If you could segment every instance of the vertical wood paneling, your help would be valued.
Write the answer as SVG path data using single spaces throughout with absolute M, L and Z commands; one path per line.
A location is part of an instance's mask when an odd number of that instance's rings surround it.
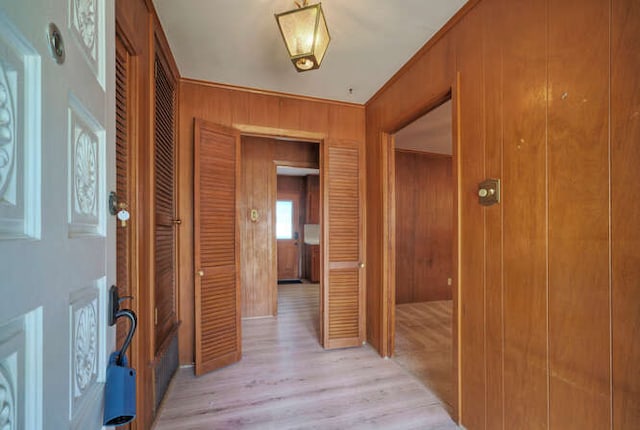
M 609 273 L 609 187 L 608 135 L 609 83 L 609 2 L 592 0 L 588 1 L 549 0 L 549 117 L 548 122 L 549 240 L 549 377 L 550 428 L 604 429 L 610 427 L 610 296 Z
M 633 0 L 516 2 L 501 0 L 481 0 L 469 3 L 453 21 L 452 27 L 439 34 L 367 104 L 368 238 L 383 238 L 367 250 L 370 263 L 368 271 L 368 339 L 383 355 L 392 333 L 385 333 L 385 268 L 391 264 L 387 259 L 387 187 L 379 173 L 388 169 L 383 137 L 433 98 L 428 70 L 446 69 L 452 58 L 442 59 L 443 52 L 457 60 L 454 69 L 460 73 L 459 93 L 460 171 L 460 268 L 461 274 L 462 424 L 468 429 L 485 428 L 635 428 L 640 426 L 640 377 L 635 365 L 640 359 L 638 314 L 640 266 L 637 200 L 640 196 L 637 177 L 639 125 L 638 58 L 640 6 Z M 503 192 L 501 206 L 484 209 L 484 220 L 474 206 L 477 199 L 471 176 L 502 177 Z M 447 38 L 449 50 L 434 49 Z M 484 309 L 476 303 L 484 300 Z
M 505 76 L 501 106 L 504 117 L 503 155 L 504 159 L 503 182 L 503 199 L 500 206 L 487 211 L 503 211 L 504 259 L 504 388 L 505 428 L 545 428 L 547 424 L 547 329 L 546 324 L 547 304 L 546 237 L 546 70 L 546 39 L 541 29 L 546 28 L 546 2 L 519 1 L 512 7 L 504 8 L 503 15 L 505 24 L 504 33 L 512 35 L 503 41 L 502 71 Z M 499 254 L 488 254 L 487 259 L 501 258 Z
M 640 49 L 640 2 L 632 0 L 612 0 L 611 103 L 611 163 L 612 239 L 612 288 L 613 428 L 617 430 L 640 428 L 640 372 L 638 366 L 640 362 L 640 229 L 637 224 L 640 217 L 640 182 L 638 176 L 640 161 Z
M 504 331 L 503 305 L 504 301 L 503 270 L 503 205 L 498 205 L 485 210 L 486 222 L 486 238 L 485 251 L 487 255 L 485 279 L 486 291 L 486 377 L 488 382 L 486 388 L 486 429 L 504 430 L 504 406 L 505 400 L 504 353 L 503 349 Z M 503 110 L 501 106 L 504 95 L 503 88 L 505 72 L 503 74 L 503 42 L 501 26 L 496 26 L 494 22 L 505 22 L 502 12 L 502 4 L 504 0 L 493 0 L 482 4 L 484 44 L 483 43 L 484 70 L 485 140 L 486 144 L 485 159 L 485 175 L 489 178 L 503 178 L 502 162 L 503 150 Z
M 396 225 L 396 304 L 451 299 L 451 288 L 448 284 L 448 278 L 452 278 L 453 207 L 452 164 L 451 156 L 413 152 L 396 151 L 396 217 L 398 221 Z
M 240 204 L 241 266 L 242 318 L 276 315 L 274 299 L 277 282 L 277 275 L 274 271 L 275 230 L 275 216 L 272 198 L 276 194 L 275 169 L 273 162 L 273 144 L 271 139 L 252 137 L 241 137 L 242 167 L 242 178 Z M 260 218 L 255 222 L 251 221 L 250 214 L 251 209 L 257 209 Z
M 236 205 L 238 192 L 239 138 L 233 130 L 213 125 L 196 119 L 195 126 L 194 205 L 195 251 L 195 266 L 198 273 L 195 289 L 196 319 L 196 350 L 195 373 L 201 374 L 237 361 L 241 358 L 240 296 L 239 271 L 239 237 Z
M 464 385 L 461 401 L 461 424 L 470 429 L 485 429 L 486 410 L 485 319 L 484 248 L 485 237 L 484 233 L 485 211 L 477 202 L 477 186 L 484 178 L 484 125 L 482 33 L 478 34 L 475 28 L 480 28 L 482 16 L 477 8 L 471 11 L 462 22 L 462 26 L 456 34 L 458 50 L 456 64 L 459 71 L 459 172 L 459 211 L 461 218 L 459 234 L 461 243 L 460 256 L 461 311 L 462 315 L 460 327 L 462 364 L 461 375 Z

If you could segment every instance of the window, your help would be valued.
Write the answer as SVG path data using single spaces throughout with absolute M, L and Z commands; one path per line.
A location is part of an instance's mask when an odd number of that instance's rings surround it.
M 276 201 L 276 239 L 293 239 L 293 230 L 292 226 L 293 220 L 293 201 Z

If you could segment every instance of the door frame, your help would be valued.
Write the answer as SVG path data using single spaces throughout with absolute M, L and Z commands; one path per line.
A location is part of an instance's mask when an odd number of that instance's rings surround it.
M 327 136 L 321 133 L 309 132 L 300 130 L 278 129 L 267 127 L 242 124 L 233 124 L 231 127 L 239 131 L 240 137 L 240 147 L 242 148 L 243 137 L 259 137 L 285 141 L 305 142 L 318 144 L 319 194 L 320 213 L 319 217 L 320 231 L 319 236 L 321 248 L 320 256 L 319 317 L 320 336 L 318 340 L 323 347 L 324 331 L 323 327 L 324 321 L 324 299 L 325 285 L 323 274 L 326 273 L 324 249 L 325 238 L 324 233 L 325 229 L 322 209 L 325 205 L 323 189 L 325 180 L 324 163 L 324 148 L 327 143 Z M 272 308 L 276 317 L 278 313 L 277 299 L 278 295 L 277 282 L 277 242 L 274 235 L 272 247 L 272 273 L 274 278 L 271 283 L 275 286 L 272 291 Z M 294 162 L 283 160 L 274 160 L 271 174 L 273 178 L 273 183 L 277 184 L 277 166 L 304 167 L 316 167 L 304 162 Z M 270 198 L 274 211 L 277 198 L 277 186 L 272 191 Z M 272 219 L 274 232 L 275 232 L 275 215 Z M 245 263 L 240 260 L 240 268 Z M 245 191 L 240 189 L 240 196 Z
M 460 214 L 459 209 L 459 131 L 459 115 L 458 84 L 454 82 L 421 105 L 380 132 L 382 159 L 382 202 L 383 206 L 382 223 L 383 234 L 382 319 L 382 333 L 381 352 L 384 357 L 393 357 L 395 342 L 396 248 L 396 195 L 395 172 L 395 146 L 394 135 L 403 128 L 450 99 L 452 106 L 452 158 L 453 202 L 452 269 L 452 298 L 453 302 L 452 325 L 453 402 L 451 414 L 454 421 L 459 422 L 461 385 L 460 368 L 461 358 L 459 346 L 461 306 L 459 266 L 459 254 L 460 250 L 459 233 Z
M 317 168 L 310 163 L 300 162 L 291 162 L 283 160 L 274 160 L 272 171 L 275 187 L 272 191 L 271 202 L 272 200 L 272 209 L 275 213 L 276 203 L 278 199 L 277 183 L 278 183 L 277 167 L 280 166 L 306 168 Z M 298 242 L 298 255 L 297 264 L 298 278 L 302 278 L 302 264 L 303 258 L 302 245 L 304 245 L 304 232 L 298 231 L 299 235 Z M 274 246 L 275 252 L 275 265 L 276 284 L 278 280 L 277 255 L 277 243 L 278 239 L 276 237 Z M 302 199 L 298 199 L 298 221 L 295 223 L 300 227 L 300 212 L 302 211 L 302 207 L 305 203 Z M 273 230 L 275 233 L 276 223 L 275 214 L 273 220 Z M 277 315 L 277 300 L 273 308 Z M 318 146 L 319 156 L 320 157 L 320 146 Z M 320 165 L 318 164 L 318 170 Z

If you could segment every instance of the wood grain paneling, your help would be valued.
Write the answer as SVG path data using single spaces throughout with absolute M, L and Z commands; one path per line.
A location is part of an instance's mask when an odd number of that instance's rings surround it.
M 318 143 L 304 142 L 291 142 L 265 137 L 243 136 L 241 145 L 242 157 L 242 182 L 240 203 L 241 241 L 241 262 L 242 318 L 272 316 L 277 313 L 277 276 L 275 226 L 275 203 L 277 192 L 276 163 L 293 164 L 303 164 L 308 167 L 318 167 L 319 147 Z M 257 222 L 250 221 L 250 212 L 253 208 L 258 210 L 259 218 Z
M 482 18 L 481 9 L 476 7 L 467 14 L 462 22 L 457 34 L 457 68 L 459 72 L 459 84 L 458 88 L 459 100 L 458 118 L 459 126 L 459 180 L 458 185 L 459 204 L 460 268 L 459 281 L 461 286 L 460 295 L 461 318 L 459 327 L 461 363 L 460 375 L 464 385 L 461 395 L 460 411 L 462 424 L 469 429 L 484 428 L 487 413 L 486 408 L 486 322 L 484 265 L 485 221 L 486 210 L 477 203 L 477 184 L 484 179 L 484 155 L 485 147 L 484 124 L 484 96 L 482 78 L 476 71 L 483 69 L 482 48 L 483 44 L 482 33 L 478 34 L 474 29 L 481 28 Z
M 611 427 L 610 364 L 609 197 L 609 148 L 608 144 L 609 112 L 609 3 L 601 1 L 567 1 L 549 0 L 549 76 L 548 135 L 549 287 L 549 424 L 551 428 L 601 429 Z M 580 14 L 575 14 L 575 7 L 580 7 Z
M 508 428 L 505 424 L 504 404 L 508 400 L 505 394 L 504 359 L 504 276 L 503 205 L 485 210 L 486 228 L 485 253 L 491 257 L 486 260 L 485 274 L 486 326 L 487 335 L 485 339 L 486 360 L 485 364 L 487 381 L 493 381 L 486 386 L 486 429 L 504 430 Z M 483 57 L 485 124 L 485 176 L 491 178 L 499 178 L 503 176 L 502 170 L 504 130 L 504 113 L 500 106 L 504 98 L 503 45 L 502 26 L 496 26 L 494 22 L 509 22 L 503 18 L 503 0 L 498 0 L 481 4 L 483 19 Z
M 365 125 L 363 106 L 310 98 L 189 80 L 182 80 L 180 87 L 180 132 L 179 155 L 180 165 L 179 188 L 179 212 L 189 214 L 193 209 L 192 191 L 193 187 L 193 138 L 192 123 L 195 116 L 218 124 L 235 127 L 245 133 L 287 137 L 296 140 L 303 138 L 318 141 L 329 136 L 333 139 L 350 139 L 363 146 Z M 180 362 L 186 365 L 193 362 L 194 335 L 193 314 L 193 274 L 188 269 L 180 272 L 180 313 L 182 323 L 180 327 Z M 179 253 L 181 266 L 190 267 L 193 260 L 193 224 L 186 216 L 181 227 Z
M 240 257 L 238 222 L 236 215 L 240 173 L 240 139 L 236 131 L 199 120 L 195 121 L 194 203 L 194 226 L 195 266 L 198 273 L 195 286 L 196 350 L 195 372 L 199 375 L 240 360 L 241 356 L 240 293 L 239 271 Z
M 310 175 L 306 177 L 306 200 L 305 223 L 310 224 L 319 224 L 320 214 L 320 198 L 319 175 Z
M 612 2 L 611 103 L 611 215 L 612 289 L 613 429 L 620 430 L 640 427 L 640 373 L 638 369 L 640 358 L 640 231 L 637 221 L 640 217 L 640 181 L 637 176 L 640 163 L 640 82 L 639 78 L 640 58 L 638 48 L 640 41 L 640 2 L 615 0 Z
M 241 284 L 242 298 L 242 318 L 266 316 L 276 315 L 275 300 L 277 277 L 274 257 L 275 243 L 275 216 L 272 198 L 276 193 L 275 168 L 273 161 L 273 143 L 271 139 L 251 137 L 241 137 L 242 175 L 239 216 L 240 220 Z M 250 212 L 254 209 L 258 211 L 259 218 L 255 222 L 250 219 Z
M 448 284 L 448 278 L 452 278 L 453 208 L 452 160 L 450 156 L 396 150 L 395 158 L 396 162 L 395 174 L 396 204 L 396 304 L 451 299 L 451 288 Z
M 390 81 L 367 104 L 368 239 L 368 340 L 385 356 L 389 350 L 389 314 L 385 308 L 389 226 L 387 197 L 392 190 L 383 182 L 389 159 L 384 138 L 434 100 L 439 88 L 428 71 L 442 77 L 460 73 L 457 103 L 459 159 L 459 238 L 461 310 L 461 374 L 462 424 L 468 429 L 521 428 L 631 428 L 640 427 L 640 382 L 632 364 L 638 361 L 638 253 L 639 231 L 632 222 L 637 211 L 637 141 L 638 82 L 639 8 L 634 0 L 517 2 L 502 0 L 472 1 Z M 503 194 L 500 205 L 484 209 L 477 208 L 476 183 L 485 177 L 501 177 Z
M 502 41 L 502 62 L 492 65 L 503 75 L 501 109 L 503 117 L 503 169 L 501 175 L 505 190 L 504 197 L 500 206 L 487 209 L 487 214 L 503 211 L 503 228 L 487 223 L 486 230 L 503 235 L 503 276 L 504 284 L 503 307 L 487 308 L 487 315 L 503 314 L 503 368 L 504 410 L 510 412 L 504 416 L 504 428 L 545 428 L 547 424 L 547 288 L 546 157 L 546 92 L 539 90 L 547 85 L 546 67 L 547 43 L 545 37 L 536 37 L 545 26 L 547 13 L 545 4 L 524 1 L 502 11 L 507 33 L 514 35 Z M 487 248 L 487 262 L 499 261 L 500 255 L 496 250 L 490 253 Z M 500 236 L 494 238 L 487 246 L 500 246 Z M 487 419 L 495 411 L 488 410 Z M 493 171 L 500 176 L 500 170 Z M 506 78 L 515 76 L 519 79 Z

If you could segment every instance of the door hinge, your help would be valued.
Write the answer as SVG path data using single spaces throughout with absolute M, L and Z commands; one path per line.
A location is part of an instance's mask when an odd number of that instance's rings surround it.
M 156 307 L 154 311 L 154 325 L 157 325 L 158 323 L 158 308 Z

